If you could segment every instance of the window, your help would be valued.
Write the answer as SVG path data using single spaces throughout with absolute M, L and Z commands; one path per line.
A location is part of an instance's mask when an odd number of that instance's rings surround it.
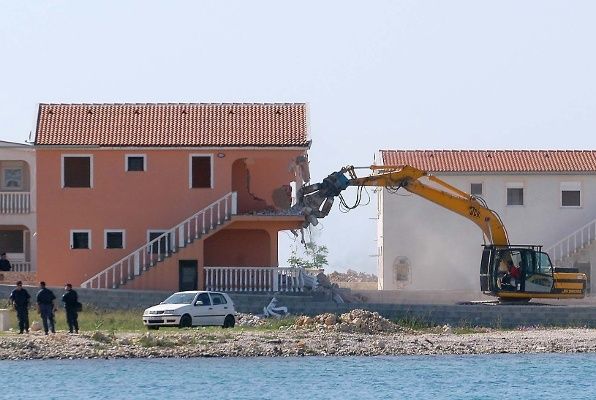
M 515 182 L 516 183 L 507 183 L 507 206 L 518 205 L 524 205 L 523 192 L 523 184 Z
M 190 188 L 212 188 L 212 157 L 209 155 L 191 155 L 190 160 Z
M 195 303 L 195 305 L 211 305 L 211 302 L 208 293 L 200 293 L 197 297 Z
M 91 249 L 91 230 L 72 230 L 70 234 L 70 243 L 71 249 Z
M 2 177 L 1 175 L 2 180 L 1 185 L 2 183 L 2 189 L 13 191 L 14 190 L 21 190 L 23 187 L 23 169 L 19 167 L 11 168 L 13 167 L 3 167 L 2 170 Z
M 536 272 L 541 274 L 552 275 L 552 266 L 549 258 L 547 254 L 545 253 L 539 252 L 541 253 L 536 253 L 538 257 L 537 258 L 538 263 L 537 270 Z
M 222 294 L 216 293 L 211 293 L 211 297 L 213 301 L 213 305 L 227 304 L 227 302 L 225 298 Z
M 581 207 L 581 182 L 561 182 L 560 186 L 561 194 L 561 207 Z
M 152 244 L 147 250 L 148 253 L 164 255 L 171 250 L 171 239 L 172 237 L 170 233 L 169 233 L 163 237 L 158 241 Z M 155 239 L 167 232 L 164 230 L 149 230 L 147 237 L 147 243 L 151 242 Z
M 17 253 L 21 254 L 24 253 L 24 232 L 20 230 L 0 230 L 0 252 L 13 253 Z
M 104 231 L 104 248 L 109 249 L 121 249 L 125 248 L 125 235 L 124 230 L 113 229 L 109 229 Z
M 471 183 L 470 188 L 470 193 L 475 196 L 482 196 L 483 192 L 483 184 L 481 183 Z
M 92 188 L 92 157 L 89 155 L 62 155 L 62 187 L 79 188 Z
M 507 205 L 523 205 L 523 188 L 508 188 L 507 191 Z
M 125 167 L 126 171 L 146 171 L 146 155 L 125 155 Z

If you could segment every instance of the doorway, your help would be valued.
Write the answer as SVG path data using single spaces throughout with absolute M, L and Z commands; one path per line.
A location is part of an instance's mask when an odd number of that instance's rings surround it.
M 179 260 L 179 291 L 198 290 L 198 260 Z

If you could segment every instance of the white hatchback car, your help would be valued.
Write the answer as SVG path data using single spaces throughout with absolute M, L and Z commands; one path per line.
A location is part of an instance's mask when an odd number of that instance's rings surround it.
M 208 291 L 184 291 L 186 292 L 176 292 L 159 304 L 146 309 L 143 314 L 143 323 L 149 329 L 157 329 L 161 326 L 176 326 L 181 327 L 204 326 L 221 326 L 224 328 L 230 328 L 235 326 L 235 307 L 230 297 L 224 293 Z

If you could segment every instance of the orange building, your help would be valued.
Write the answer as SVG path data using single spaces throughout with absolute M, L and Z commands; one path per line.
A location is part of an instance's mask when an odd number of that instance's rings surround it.
M 165 290 L 192 289 L 225 284 L 227 289 L 248 285 L 264 285 L 268 277 L 250 268 L 278 266 L 278 231 L 300 228 L 303 218 L 291 209 L 291 192 L 308 180 L 307 151 L 310 145 L 307 129 L 307 109 L 305 104 L 40 104 L 35 143 L 37 167 L 37 277 L 52 286 L 69 282 L 87 287 Z M 214 267 L 226 268 L 225 274 Z

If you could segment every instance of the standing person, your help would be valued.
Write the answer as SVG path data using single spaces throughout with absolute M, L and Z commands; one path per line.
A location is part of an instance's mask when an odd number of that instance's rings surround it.
M 37 302 L 38 306 L 38 310 L 41 316 L 42 322 L 46 336 L 51 329 L 51 333 L 55 333 L 55 329 L 54 312 L 56 310 L 54 305 L 54 301 L 56 298 L 54 294 L 51 290 L 46 288 L 46 284 L 43 280 L 40 284 L 40 289 L 36 297 Z
M 62 296 L 62 301 L 64 304 L 66 314 L 66 318 L 68 325 L 70 334 L 74 332 L 78 334 L 79 330 L 78 323 L 78 295 L 76 291 L 72 289 L 72 285 L 68 282 L 65 286 L 65 292 Z
M 21 334 L 25 331 L 29 334 L 29 321 L 28 312 L 30 297 L 31 297 L 27 291 L 27 290 L 22 287 L 22 281 L 16 281 L 16 287 L 11 293 L 9 298 L 15 309 L 17 313 L 17 317 L 19 326 L 19 334 Z
M 10 271 L 11 269 L 11 265 L 9 261 L 6 257 L 6 253 L 4 252 L 0 254 L 0 271 Z

